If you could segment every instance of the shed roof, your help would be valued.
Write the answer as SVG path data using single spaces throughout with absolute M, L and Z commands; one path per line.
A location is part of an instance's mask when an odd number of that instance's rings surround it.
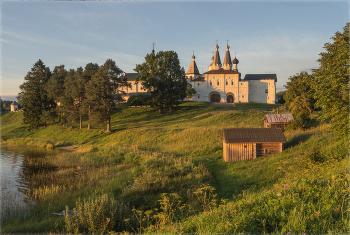
M 226 143 L 254 143 L 271 142 L 275 142 L 282 143 L 286 142 L 282 129 L 276 128 L 226 128 L 224 129 L 223 130 L 223 141 Z
M 282 123 L 289 122 L 294 120 L 292 114 L 266 114 L 263 120 L 268 123 Z
M 246 74 L 244 78 L 244 80 L 259 80 L 274 79 L 277 83 L 277 78 L 276 74 Z

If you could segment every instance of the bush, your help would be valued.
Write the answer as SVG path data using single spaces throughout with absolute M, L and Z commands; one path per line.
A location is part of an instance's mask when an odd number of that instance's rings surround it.
M 102 194 L 104 195 L 91 197 L 87 200 L 82 201 L 79 199 L 76 203 L 76 208 L 74 208 L 75 214 L 74 216 L 68 216 L 68 207 L 66 207 L 65 226 L 66 232 L 71 233 L 99 233 L 103 234 L 104 232 L 113 231 L 127 231 L 132 226 L 136 225 L 136 220 L 128 204 L 124 204 L 116 201 L 113 196 L 106 194 Z M 128 219 L 128 223 L 125 222 L 126 219 Z
M 138 95 L 134 95 L 130 96 L 127 102 L 128 107 L 129 106 L 133 106 L 148 105 L 150 100 L 150 96 L 147 94 L 136 94 Z
M 312 151 L 305 154 L 305 155 L 307 159 L 311 160 L 311 162 L 316 163 L 316 162 L 321 163 L 326 161 L 326 156 L 321 153 L 318 149 L 317 147 L 313 147 Z

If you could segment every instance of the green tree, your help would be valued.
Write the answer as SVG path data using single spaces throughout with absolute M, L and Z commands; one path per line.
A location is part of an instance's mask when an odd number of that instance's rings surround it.
M 88 63 L 85 67 L 83 72 L 82 75 L 77 78 L 79 81 L 76 83 L 78 84 L 76 92 L 78 93 L 80 109 L 79 108 L 80 116 L 80 128 L 82 128 L 82 118 L 85 116 L 89 117 L 88 118 L 88 129 L 91 129 L 91 117 L 90 119 L 91 113 L 91 106 L 89 102 L 91 102 L 91 100 L 89 101 L 85 98 L 87 97 L 85 94 L 87 89 L 87 85 L 89 81 L 91 81 L 93 76 L 96 74 L 100 67 L 97 63 Z
M 20 103 L 23 108 L 23 124 L 29 124 L 28 129 L 36 129 L 40 126 L 44 124 L 41 117 L 43 112 L 49 110 L 51 105 L 48 99 L 44 86 L 48 81 L 50 79 L 51 73 L 48 67 L 45 66 L 43 62 L 39 59 L 25 77 L 25 81 L 20 87 L 21 92 L 18 95 L 18 99 Z
M 350 85 L 349 80 L 349 31 L 350 23 L 347 23 L 342 32 L 336 32 L 334 36 L 332 37 L 333 43 L 325 43 L 324 48 L 327 51 L 319 53 L 320 57 L 317 61 L 320 63 L 320 68 L 313 70 L 315 78 L 312 84 L 315 94 L 316 99 L 317 97 L 316 107 L 322 108 L 321 120 L 330 120 L 333 129 L 340 135 L 347 135 L 349 132 L 349 89 Z
M 190 99 L 190 97 L 191 99 L 193 95 L 196 94 L 196 91 L 193 87 L 192 89 L 192 85 L 188 84 L 187 85 L 186 94 L 186 98 Z
M 177 53 L 173 51 L 161 51 L 156 54 L 152 53 L 145 56 L 145 63 L 136 66 L 134 70 L 141 75 L 136 80 L 142 83 L 140 84 L 147 90 L 151 97 L 150 101 L 151 105 L 156 107 L 159 109 L 159 113 L 162 113 L 164 108 L 169 108 L 169 112 L 171 113 L 172 107 L 179 104 L 182 100 L 186 98 L 187 84 L 185 77 L 185 72 L 184 68 L 180 66 L 180 62 Z
M 284 104 L 286 102 L 284 98 L 285 94 L 286 94 L 286 90 L 282 91 L 281 91 L 276 94 L 276 96 L 278 99 L 278 103 L 280 104 Z
M 109 58 L 105 63 L 92 78 L 87 85 L 86 90 L 86 104 L 91 107 L 91 114 L 89 118 L 93 122 L 97 123 L 107 122 L 107 132 L 111 132 L 110 118 L 112 110 L 115 104 L 123 101 L 122 95 L 126 93 L 122 91 L 122 87 L 130 87 L 130 84 L 126 80 L 126 78 L 122 78 L 123 71 L 117 67 L 114 61 Z
M 306 128 L 308 120 L 310 120 L 311 114 L 314 109 L 314 103 L 315 103 L 313 91 L 311 87 L 311 82 L 312 84 L 313 77 L 303 70 L 301 73 L 290 77 L 289 79 L 290 81 L 284 86 L 287 90 L 284 96 L 286 106 L 287 106 L 293 115 L 294 121 L 290 128 Z
M 65 70 L 64 65 L 59 65 L 61 66 L 56 66 L 52 73 L 52 75 L 48 82 L 46 83 L 44 88 L 47 93 L 47 95 L 49 102 L 54 102 L 54 104 L 52 104 L 52 108 L 51 108 L 47 110 L 43 113 L 43 120 L 50 121 L 54 121 L 58 116 L 59 118 L 59 123 L 61 120 L 61 115 L 63 107 L 62 105 L 61 105 L 65 87 L 64 86 L 64 82 L 67 75 L 67 71 Z
M 61 105 L 64 107 L 63 112 L 64 118 L 63 116 L 62 120 L 65 124 L 67 122 L 71 123 L 71 126 L 74 127 L 74 123 L 77 118 L 79 118 L 79 109 L 76 92 L 77 82 L 76 77 L 76 73 L 79 73 L 74 70 L 75 69 L 70 69 L 68 72 L 64 82 L 64 91 L 62 96 L 60 100 L 61 101 Z M 79 71 L 81 72 L 80 68 Z

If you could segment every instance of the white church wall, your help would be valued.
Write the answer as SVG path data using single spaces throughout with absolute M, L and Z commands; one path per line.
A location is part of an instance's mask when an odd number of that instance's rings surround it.
M 274 104 L 275 102 L 275 83 L 274 79 L 269 79 L 267 80 L 250 80 L 249 83 L 249 102 L 265 103 Z

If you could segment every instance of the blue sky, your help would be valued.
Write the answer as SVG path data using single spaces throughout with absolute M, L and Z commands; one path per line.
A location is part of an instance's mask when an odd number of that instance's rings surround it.
M 349 19 L 349 1 L 343 1 L 171 1 L 86 1 L 82 2 L 60 1 L 1 1 L 1 95 L 4 99 L 9 96 L 16 96 L 27 72 L 31 69 L 34 63 L 40 59 L 52 70 L 56 66 L 64 64 L 66 69 L 82 67 L 91 62 L 102 64 L 111 57 L 124 72 L 132 72 L 136 65 L 144 62 L 144 56 L 152 51 L 152 42 L 155 42 L 155 51 L 173 50 L 178 53 L 181 65 L 188 70 L 194 52 L 200 72 L 206 72 L 211 61 L 212 53 L 218 40 L 220 56 L 223 62 L 227 39 L 230 46 L 231 58 L 235 53 L 239 60 L 238 69 L 244 78 L 245 74 L 258 73 L 277 73 L 277 91 L 283 90 L 288 78 L 300 72 L 318 67 L 317 59 L 323 50 L 324 43 L 329 42 L 336 31 L 341 31 Z

